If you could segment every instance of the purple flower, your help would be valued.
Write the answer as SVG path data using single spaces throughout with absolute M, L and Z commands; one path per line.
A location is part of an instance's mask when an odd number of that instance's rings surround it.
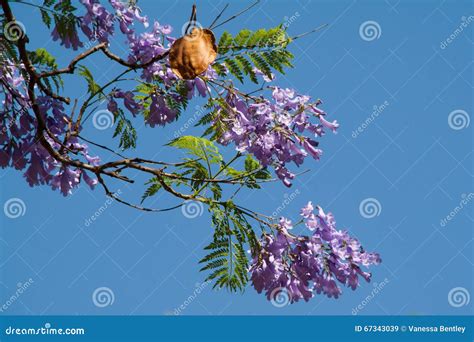
M 59 34 L 57 26 L 56 25 L 51 34 L 54 42 L 55 41 L 59 40 L 61 41 L 60 45 L 62 45 L 66 47 L 67 48 L 73 48 L 73 50 L 77 50 L 78 48 L 83 47 L 83 43 L 80 41 L 76 30 L 71 30 L 66 33 L 61 35 Z
M 95 178 L 90 178 L 86 172 L 84 170 L 82 173 L 82 176 L 87 185 L 93 190 L 95 187 L 96 184 L 97 186 L 98 180 Z
M 359 276 L 370 282 L 371 274 L 361 270 L 361 266 L 368 266 L 380 263 L 380 258 L 378 254 L 366 252 L 355 238 L 350 237 L 347 233 L 336 229 L 333 214 L 324 212 L 321 207 L 317 207 L 318 214 L 314 213 L 314 207 L 310 202 L 300 210 L 307 227 L 314 227 L 312 236 L 296 236 L 289 234 L 287 229 L 292 223 L 283 217 L 274 235 L 265 234 L 260 241 L 262 249 L 254 253 L 252 264 L 250 268 L 252 283 L 258 293 L 265 292 L 269 300 L 275 300 L 278 291 L 286 291 L 292 303 L 302 299 L 307 301 L 317 294 L 324 294 L 330 298 L 337 298 L 343 293 L 338 283 L 356 290 L 359 284 Z
M 135 116 L 142 108 L 140 104 L 136 102 L 134 98 L 134 94 L 130 91 L 123 91 L 119 89 L 118 89 L 113 92 L 113 97 L 115 98 L 119 98 L 123 99 L 124 106 Z M 109 109 L 112 113 L 116 111 L 113 111 Z M 112 107 L 113 109 L 113 104 Z
M 337 122 L 337 120 L 332 121 L 334 122 L 330 122 L 326 120 L 325 120 L 323 115 L 320 115 L 319 118 L 321 122 L 322 125 L 327 128 L 333 131 L 333 132 L 337 132 L 336 131 L 339 126 L 339 125 Z
M 76 187 L 79 184 L 81 171 L 79 170 L 73 170 L 68 167 L 64 167 L 52 177 L 51 183 L 53 190 L 58 189 L 59 188 L 64 197 L 72 193 L 72 189 Z
M 273 82 L 271 81 L 275 80 L 275 76 L 272 72 L 269 78 L 269 76 L 268 76 L 259 69 L 255 67 L 254 66 L 253 71 L 254 73 L 259 76 L 263 76 L 262 77 L 265 82 Z
M 115 16 L 96 0 L 79 0 L 86 7 L 86 14 L 80 19 L 80 27 L 89 40 L 103 42 L 109 42 L 110 37 L 114 34 L 114 24 Z
M 116 113 L 118 110 L 118 105 L 116 101 L 112 98 L 109 98 L 107 106 L 107 109 L 112 113 Z
M 288 230 L 288 229 L 292 229 L 293 227 L 291 220 L 287 219 L 283 217 L 280 220 L 280 225 L 283 229 Z
M 163 96 L 155 93 L 151 95 L 151 103 L 149 109 L 149 113 L 146 121 L 152 128 L 156 125 L 164 125 L 173 121 L 176 119 L 177 111 L 168 107 Z
M 301 216 L 303 216 L 305 218 L 309 218 L 313 212 L 314 208 L 311 201 L 309 202 L 308 202 L 306 206 L 301 209 Z
M 298 166 L 302 165 L 305 158 L 309 155 L 318 160 L 322 154 L 322 150 L 317 148 L 319 143 L 313 140 L 312 136 L 318 137 L 323 135 L 323 124 L 310 122 L 314 117 L 315 109 L 321 102 L 310 103 L 310 97 L 298 94 L 292 89 L 286 88 L 272 87 L 272 101 L 263 98 L 253 99 L 254 101 L 243 100 L 236 92 L 229 91 L 225 99 L 227 106 L 216 108 L 218 114 L 216 119 L 225 129 L 219 137 L 218 142 L 225 145 L 233 142 L 239 152 L 253 154 L 262 166 L 273 166 L 278 177 L 286 186 L 290 186 L 295 176 L 287 166 L 292 162 Z M 333 122 L 331 127 L 337 127 L 337 122 Z M 311 133 L 306 137 L 304 133 Z M 218 117 L 221 112 L 223 117 Z
M 318 143 L 310 139 L 304 139 L 302 143 L 302 144 L 304 148 L 314 159 L 319 160 L 322 153 L 322 150 L 316 148 L 317 145 L 318 147 Z

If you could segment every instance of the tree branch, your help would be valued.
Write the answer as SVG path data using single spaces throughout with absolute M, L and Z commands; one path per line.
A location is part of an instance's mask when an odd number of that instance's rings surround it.
M 211 179 L 198 179 L 165 172 L 166 167 L 178 167 L 200 160 L 198 159 L 191 160 L 181 163 L 170 163 L 155 161 L 139 158 L 125 158 L 120 154 L 105 146 L 90 141 L 79 135 L 78 131 L 84 112 L 92 98 L 115 81 L 110 81 L 97 92 L 93 94 L 85 101 L 80 110 L 74 126 L 73 123 L 73 113 L 68 124 L 69 130 L 62 142 L 53 134 L 49 130 L 37 103 L 37 98 L 35 92 L 36 87 L 51 97 L 69 104 L 69 99 L 51 92 L 42 84 L 42 79 L 63 74 L 73 74 L 78 63 L 98 51 L 102 51 L 108 58 L 128 68 L 121 75 L 130 71 L 146 67 L 166 57 L 168 52 L 158 55 L 144 63 L 130 63 L 113 54 L 104 43 L 98 45 L 76 56 L 65 68 L 39 73 L 37 71 L 29 58 L 26 46 L 28 39 L 25 34 L 16 43 L 21 61 L 29 77 L 27 81 L 27 91 L 32 110 L 37 122 L 36 139 L 53 158 L 63 165 L 75 167 L 95 174 L 99 182 L 107 195 L 121 203 L 136 209 L 155 212 L 173 210 L 183 205 L 181 204 L 169 208 L 159 209 L 148 208 L 133 204 L 122 199 L 109 189 L 104 179 L 106 176 L 130 183 L 135 182 L 121 173 L 127 169 L 132 169 L 153 175 L 165 191 L 174 196 L 185 201 L 190 200 L 198 201 L 207 204 L 213 203 L 225 206 L 226 202 L 218 201 L 199 195 L 211 183 L 242 184 L 241 179 L 248 177 L 258 170 L 229 179 L 221 179 L 217 178 L 235 160 L 240 156 L 240 152 L 220 169 Z M 68 139 L 71 135 L 75 135 L 84 140 L 98 147 L 113 153 L 122 159 L 97 165 L 92 165 L 77 159 L 72 159 L 68 153 L 79 153 L 67 147 Z M 171 179 L 193 181 L 200 181 L 204 183 L 202 187 L 191 194 L 182 193 L 173 188 L 166 180 Z M 1 4 L 7 22 L 14 22 L 15 18 L 7 0 L 2 0 Z M 271 225 L 271 223 L 266 222 L 255 213 L 241 210 L 245 214 L 264 224 Z M 61 146 L 58 152 L 48 141 L 47 135 Z M 151 167 L 143 164 L 151 164 L 160 165 L 160 168 Z

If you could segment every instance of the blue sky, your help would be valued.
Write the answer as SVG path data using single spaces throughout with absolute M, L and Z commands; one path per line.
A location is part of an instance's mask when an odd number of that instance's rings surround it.
M 309 302 L 276 308 L 250 287 L 242 295 L 210 290 L 211 286 L 199 286 L 206 275 L 198 272 L 198 261 L 212 231 L 208 214 L 189 220 L 179 211 L 159 214 L 143 213 L 116 203 L 109 203 L 101 190 L 91 191 L 84 186 L 67 199 L 45 187 L 29 188 L 21 174 L 13 170 L 0 170 L 2 204 L 12 198 L 21 198 L 26 206 L 26 213 L 15 220 L 0 214 L 0 304 L 16 292 L 17 284 L 33 279 L 33 284 L 4 312 L 11 314 L 171 314 L 196 292 L 196 286 L 203 288 L 181 314 L 350 315 L 359 304 L 359 314 L 472 314 L 472 304 L 458 305 L 448 300 L 449 292 L 460 287 L 463 294 L 472 294 L 473 265 L 472 202 L 472 125 L 466 124 L 472 113 L 472 71 L 473 9 L 470 1 L 263 1 L 252 11 L 216 30 L 218 37 L 225 29 L 233 33 L 244 28 L 256 29 L 288 22 L 290 34 L 302 33 L 324 23 L 330 24 L 325 30 L 297 41 L 291 48 L 296 57 L 294 69 L 278 79 L 279 84 L 323 100 L 323 108 L 342 125 L 337 135 L 328 135 L 320 141 L 324 154 L 320 162 L 307 161 L 304 167 L 312 170 L 296 180 L 292 188 L 284 188 L 280 183 L 270 184 L 260 191 L 240 192 L 240 201 L 250 208 L 271 214 L 276 211 L 291 218 L 296 216 L 300 207 L 310 200 L 333 212 L 340 228 L 347 228 L 362 241 L 366 248 L 380 253 L 384 262 L 373 269 L 373 284 L 363 284 L 356 292 L 346 288 L 338 301 L 317 296 Z M 172 159 L 177 156 L 162 146 L 194 114 L 195 102 L 179 122 L 164 128 L 148 128 L 138 124 L 139 146 L 134 154 L 151 158 Z M 18 5 L 14 7 L 18 19 L 24 23 L 32 46 L 46 48 L 58 57 L 59 64 L 64 66 L 74 53 L 65 53 L 52 41 L 34 9 Z M 192 1 L 148 1 L 142 0 L 138 3 L 149 17 L 172 25 L 178 32 L 188 19 Z M 198 1 L 198 20 L 205 25 L 210 23 L 226 2 Z M 89 65 L 100 82 L 115 76 L 120 68 L 96 57 Z M 92 293 L 100 287 L 108 287 L 114 294 L 114 304 L 101 308 L 93 304 Z M 112 130 L 99 131 L 89 122 L 85 127 L 85 135 L 104 143 L 111 143 Z M 143 190 L 121 184 L 113 184 L 128 198 L 138 198 Z M 148 204 L 163 208 L 177 202 L 165 196 L 156 196 Z M 377 216 L 371 217 L 359 209 L 366 199 L 377 205 Z M 82 83 L 68 81 L 68 94 L 77 96 L 85 91 Z M 232 1 L 228 13 L 237 12 L 251 2 Z M 108 206 L 92 225 L 84 224 L 101 206 Z M 363 29 L 367 24 L 375 29 L 375 37 Z M 146 181 L 137 175 L 137 184 Z M 195 128 L 185 134 L 200 133 Z

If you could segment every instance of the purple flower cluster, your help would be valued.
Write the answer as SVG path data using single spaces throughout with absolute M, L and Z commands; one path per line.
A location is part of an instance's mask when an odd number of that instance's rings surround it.
M 261 97 L 250 103 L 237 93 L 229 91 L 226 98 L 227 108 L 221 108 L 220 113 L 216 120 L 224 123 L 227 129 L 218 141 L 225 145 L 231 142 L 235 143 L 238 151 L 252 153 L 260 162 L 264 166 L 273 165 L 278 176 L 286 186 L 290 186 L 295 175 L 289 171 L 286 165 L 292 161 L 298 166 L 302 164 L 306 156 L 309 155 L 318 160 L 323 152 L 318 148 L 318 142 L 312 138 L 320 137 L 325 133 L 325 129 L 329 129 L 335 132 L 339 125 L 337 121 L 329 122 L 323 117 L 327 114 L 318 108 L 320 101 L 310 103 L 310 97 L 297 94 L 293 89 L 284 89 L 277 87 L 272 87 L 272 101 Z M 311 118 L 318 118 L 318 122 L 314 123 Z M 303 136 L 304 132 L 310 136 Z
M 169 44 L 173 42 L 173 38 L 167 36 L 173 29 L 169 26 L 163 26 L 155 21 L 151 31 L 138 34 L 131 30 L 127 34 L 128 44 L 129 42 L 130 54 L 128 60 L 131 63 L 146 63 L 154 58 L 163 54 L 169 49 L 169 45 L 165 47 L 162 42 L 167 41 Z M 157 75 L 166 80 L 166 74 L 159 74 L 164 70 L 161 68 L 164 63 L 160 61 L 159 63 L 154 63 L 146 69 L 142 77 L 147 81 L 151 81 L 153 77 Z
M 150 26 L 147 17 L 141 15 L 138 7 L 133 4 L 118 0 L 109 0 L 112 10 L 110 11 L 97 0 L 80 0 L 87 13 L 79 18 L 81 30 L 89 40 L 109 43 L 111 37 L 114 33 L 116 23 L 118 23 L 120 30 L 126 37 L 126 42 L 129 48 L 128 63 L 144 64 L 166 53 L 176 39 L 170 36 L 173 27 L 167 25 L 162 25 L 155 20 L 150 30 L 140 33 L 136 32 L 134 25 L 138 20 L 146 29 Z M 149 109 L 146 118 L 146 123 L 152 127 L 158 125 L 163 126 L 173 121 L 177 118 L 178 111 L 170 106 L 169 102 L 170 98 L 177 102 L 182 101 L 184 96 L 188 100 L 197 95 L 205 97 L 208 91 L 206 84 L 200 78 L 186 81 L 187 93 L 179 93 L 172 87 L 177 84 L 178 78 L 170 68 L 168 58 L 163 58 L 146 66 L 142 71 L 141 78 L 144 82 L 162 84 L 167 90 L 165 94 L 159 88 L 148 97 L 149 103 L 145 106 Z M 108 109 L 114 113 L 118 110 L 116 98 L 124 98 L 125 106 L 135 115 L 139 109 L 143 109 L 144 105 L 136 103 L 133 99 L 134 94 L 130 91 L 126 92 L 126 98 L 122 96 L 124 92 L 115 91 L 109 96 Z M 54 40 L 61 39 L 61 43 L 67 47 L 77 48 L 83 45 L 80 41 L 75 31 L 72 36 L 60 37 L 56 29 L 52 32 Z M 208 78 L 216 78 L 217 76 L 211 67 L 204 75 Z
M 98 180 L 90 177 L 82 170 L 63 165 L 54 159 L 37 139 L 36 134 L 37 121 L 35 117 L 29 112 L 30 106 L 23 78 L 13 64 L 0 68 L 0 97 L 2 105 L 0 120 L 0 168 L 12 167 L 18 170 L 25 170 L 24 177 L 30 186 L 49 184 L 54 190 L 59 189 L 64 196 L 69 195 L 82 179 L 90 186 L 94 187 Z M 64 113 L 64 108 L 61 102 L 45 96 L 39 96 L 36 100 L 40 114 L 47 125 L 50 135 L 45 136 L 50 145 L 55 149 L 59 151 L 67 145 L 67 150 L 81 156 L 92 165 L 97 165 L 99 161 L 98 157 L 90 157 L 87 145 L 81 143 L 73 136 L 65 142 L 60 141 L 66 131 L 68 119 Z
M 301 211 L 302 221 L 311 235 L 295 235 L 290 232 L 293 227 L 291 220 L 282 217 L 273 234 L 263 233 L 259 250 L 254 250 L 250 270 L 252 283 L 258 293 L 264 292 L 271 301 L 284 289 L 292 302 L 307 301 L 317 293 L 336 298 L 342 293 L 340 283 L 355 290 L 359 285 L 359 276 L 369 282 L 372 275 L 361 269 L 381 262 L 379 255 L 365 251 L 358 240 L 350 236 L 347 231 L 337 230 L 334 216 L 309 202 Z M 0 168 L 11 167 L 21 171 L 30 186 L 47 185 L 67 197 L 83 181 L 93 189 L 98 181 L 84 170 L 71 165 L 70 158 L 94 166 L 100 165 L 99 157 L 91 155 L 89 148 L 74 135 L 66 134 L 73 123 L 67 115 L 64 103 L 49 96 L 39 86 L 35 90 L 35 112 L 33 112 L 25 81 L 19 70 L 24 67 L 2 57 L 0 68 Z M 86 12 L 74 22 L 90 42 L 95 41 L 109 44 L 117 23 L 129 49 L 127 62 L 141 65 L 140 84 L 136 91 L 144 96 L 136 96 L 134 91 L 115 88 L 106 96 L 108 111 L 121 114 L 121 105 L 134 116 L 143 112 L 147 124 L 152 127 L 163 126 L 176 120 L 180 109 L 193 97 L 206 97 L 211 92 L 207 81 L 217 81 L 218 75 L 211 66 L 199 79 L 181 81 L 170 68 L 168 58 L 159 58 L 169 50 L 175 39 L 170 36 L 172 28 L 154 21 L 152 26 L 133 1 L 109 0 L 108 9 L 97 0 L 80 0 Z M 257 97 L 242 93 L 225 81 L 221 87 L 228 90 L 218 93 L 225 99 L 210 103 L 219 103 L 213 120 L 220 133 L 218 142 L 224 145 L 234 144 L 239 152 L 253 154 L 263 167 L 274 167 L 277 177 L 288 187 L 296 176 L 287 167 L 292 163 L 299 167 L 309 155 L 318 161 L 322 153 L 316 141 L 328 131 L 336 132 L 339 126 L 336 120 L 329 121 L 325 112 L 319 108 L 321 101 L 312 101 L 309 96 L 298 94 L 295 90 L 268 85 L 272 95 Z M 75 29 L 66 34 L 55 26 L 51 36 L 66 47 L 76 50 L 83 45 Z M 56 152 L 69 161 L 64 163 L 54 158 L 40 141 L 45 139 Z M 274 81 L 274 75 L 270 76 L 255 68 L 255 73 L 268 83 Z M 44 121 L 47 127 L 38 140 L 38 128 L 37 114 L 40 122 Z M 134 28 L 137 21 L 144 26 L 145 32 L 138 33 Z
M 2 109 L 0 112 L 2 117 L 12 111 L 16 103 L 19 107 L 28 108 L 29 106 L 29 100 L 23 76 L 18 70 L 24 66 L 21 64 L 17 66 L 13 60 L 5 58 L 0 65 L 0 93 L 3 97 L 1 104 L 2 104 Z
M 118 104 L 115 99 L 122 99 L 124 107 L 135 117 L 139 111 L 143 109 L 141 105 L 135 101 L 133 92 L 129 91 L 124 91 L 120 89 L 114 89 L 109 95 L 107 108 L 110 112 L 115 113 L 118 111 Z
M 178 110 L 170 108 L 164 96 L 157 92 L 151 95 L 151 102 L 149 108 L 149 114 L 146 121 L 151 127 L 158 125 L 163 126 L 173 121 L 177 118 Z M 190 99 L 197 95 L 204 97 L 206 97 L 209 90 L 205 82 L 200 77 L 193 80 L 186 80 L 186 98 Z M 179 102 L 183 100 L 183 95 L 173 91 L 168 91 L 166 96 L 173 99 L 174 101 Z M 210 79 L 217 77 L 214 70 L 210 67 L 204 74 L 204 76 Z M 162 77 L 165 83 L 170 81 L 171 77 Z M 176 77 L 173 72 L 173 77 Z M 170 71 L 172 70 L 168 69 L 166 70 Z
M 86 11 L 84 15 L 78 17 L 78 23 L 82 32 L 91 43 L 95 41 L 109 43 L 115 31 L 115 23 L 118 22 L 121 32 L 127 35 L 131 35 L 135 32 L 132 28 L 135 21 L 139 21 L 146 27 L 148 27 L 148 19 L 140 14 L 140 9 L 131 3 L 126 5 L 126 1 L 116 0 L 108 0 L 112 8 L 110 11 L 105 6 L 101 4 L 99 0 L 80 0 Z M 80 40 L 77 30 L 68 30 L 67 34 L 61 34 L 58 25 L 53 29 L 52 36 L 54 41 L 59 40 L 67 48 L 72 48 L 76 50 L 84 45 Z
M 149 26 L 148 19 L 146 16 L 141 16 L 139 7 L 132 6 L 130 0 L 126 6 L 124 0 L 110 0 L 110 3 L 115 10 L 116 11 L 115 15 L 118 20 L 120 29 L 122 33 L 128 35 L 134 32 L 132 28 L 135 20 L 137 20 L 143 24 L 145 28 Z
M 54 189 L 59 189 L 63 195 L 69 194 L 83 179 L 91 188 L 98 182 L 84 171 L 58 163 L 35 138 L 36 120 L 32 114 L 24 80 L 19 72 L 20 66 L 10 65 L 8 63 L 0 67 L 0 98 L 2 102 L 0 125 L 0 167 L 14 167 L 19 170 L 26 169 L 24 176 L 30 185 L 48 184 Z M 140 14 L 140 9 L 133 4 L 118 0 L 109 0 L 110 5 L 109 9 L 97 0 L 80 0 L 85 9 L 85 15 L 78 17 L 79 28 L 88 40 L 108 43 L 115 32 L 115 26 L 117 22 L 120 30 L 126 37 L 129 50 L 128 62 L 133 63 L 145 63 L 167 51 L 175 39 L 168 36 L 173 29 L 168 25 L 160 25 L 156 20 L 149 32 L 135 33 L 135 22 L 141 23 L 145 28 L 149 27 L 148 19 Z M 91 157 L 85 144 L 79 143 L 76 137 L 69 137 L 67 141 L 63 141 L 68 121 L 62 103 L 44 95 L 37 98 L 37 103 L 51 135 L 45 137 L 55 150 L 82 156 L 90 165 L 97 165 L 99 161 L 98 157 Z M 182 101 L 182 95 L 170 90 L 165 95 L 158 90 L 150 96 L 149 115 L 146 122 L 151 126 L 166 124 L 176 119 L 177 111 L 171 108 L 166 99 L 170 97 L 177 101 Z M 158 81 L 169 88 L 177 81 L 177 77 L 168 66 L 167 58 L 148 65 L 140 76 L 146 82 Z M 118 111 L 120 99 L 125 108 L 134 116 L 144 109 L 143 104 L 136 101 L 134 92 L 115 88 L 108 96 L 107 109 L 114 113 Z M 52 33 L 53 40 L 60 40 L 65 47 L 76 49 L 83 46 L 77 31 L 73 30 L 69 35 L 60 35 L 56 26 Z M 200 79 L 186 82 L 188 90 L 185 96 L 189 99 L 197 95 L 206 96 L 208 89 L 204 82 Z M 209 78 L 213 74 L 209 71 Z
M 83 32 L 89 40 L 91 40 L 108 43 L 110 38 L 114 33 L 114 24 L 115 16 L 110 12 L 97 0 L 82 0 L 80 1 L 86 9 L 86 14 L 80 19 L 80 26 Z
M 300 166 L 308 155 L 318 160 L 322 153 L 315 138 L 322 136 L 327 128 L 335 132 L 338 126 L 336 121 L 330 122 L 325 119 L 325 113 L 318 108 L 320 101 L 312 102 L 308 96 L 297 94 L 294 90 L 271 87 L 272 91 L 271 98 L 249 98 L 234 90 L 229 91 L 226 97 L 226 108 L 222 108 L 216 119 L 224 123 L 224 131 L 218 142 L 223 144 L 235 143 L 237 150 L 241 152 L 252 153 L 263 166 L 272 166 L 285 185 L 290 187 L 295 175 L 288 168 L 289 162 Z M 119 0 L 109 0 L 108 9 L 97 0 L 80 0 L 85 9 L 85 14 L 79 18 L 80 28 L 88 39 L 108 43 L 115 30 L 114 24 L 118 23 L 121 32 L 125 35 L 129 48 L 128 63 L 146 63 L 168 51 L 175 38 L 171 37 L 172 28 L 168 25 L 162 25 L 155 20 L 149 31 L 138 33 L 135 29 L 135 23 L 139 22 L 147 29 L 149 25 L 148 20 L 132 2 L 127 3 Z M 115 114 L 118 109 L 117 99 L 123 100 L 123 104 L 134 116 L 139 112 L 145 110 L 146 123 L 152 127 L 165 125 L 177 119 L 178 111 L 172 103 L 179 103 L 197 96 L 206 97 L 209 91 L 207 84 L 200 78 L 184 81 L 186 91 L 176 89 L 176 85 L 179 81 L 171 69 L 167 57 L 143 67 L 141 77 L 143 81 L 155 88 L 143 101 L 137 102 L 134 92 L 116 89 L 108 95 L 108 109 Z M 81 43 L 77 37 L 59 37 L 57 30 L 53 30 L 53 38 L 62 39 L 62 43 L 69 47 L 77 48 Z M 216 79 L 217 75 L 211 66 L 203 76 L 210 80 Z M 260 70 L 254 71 L 270 83 L 274 78 L 265 76 Z M 51 130 L 56 130 L 55 134 L 62 134 L 61 129 L 52 126 Z M 52 103 L 52 109 L 61 112 L 62 109 L 55 109 L 59 104 Z M 7 106 L 12 96 L 7 94 L 5 100 Z M 23 96 L 17 98 L 25 100 L 24 107 L 29 101 Z M 13 80 L 9 85 L 19 81 Z
M 354 290 L 359 286 L 359 276 L 370 282 L 371 274 L 363 271 L 360 266 L 376 265 L 381 262 L 378 254 L 366 252 L 358 240 L 352 237 L 345 231 L 336 230 L 334 216 L 330 213 L 326 213 L 319 207 L 314 208 L 310 201 L 301 211 L 305 226 L 312 232 L 312 236 L 295 236 L 288 231 L 292 229 L 292 222 L 282 217 L 275 235 L 264 234 L 261 242 L 262 250 L 254 256 L 250 270 L 252 283 L 259 294 L 264 290 L 268 300 L 274 300 L 276 295 L 284 289 L 293 303 L 303 299 L 307 301 L 317 294 L 323 293 L 329 297 L 338 298 L 342 291 L 337 282 Z

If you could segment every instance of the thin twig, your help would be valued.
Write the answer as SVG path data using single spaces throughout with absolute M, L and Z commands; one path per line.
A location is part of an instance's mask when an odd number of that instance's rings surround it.
M 291 37 L 290 39 L 294 41 L 295 40 L 304 37 L 308 35 L 319 31 L 329 26 L 329 24 L 324 24 L 314 29 L 304 33 Z
M 102 178 L 99 173 L 97 176 L 99 184 L 102 186 L 107 196 L 108 196 L 121 203 L 138 210 L 149 212 L 163 212 L 173 210 L 178 208 L 182 206 L 183 204 L 184 203 L 170 207 L 161 209 L 155 208 L 150 208 L 137 205 L 124 200 L 119 197 L 113 192 L 110 191 Z
M 234 15 L 225 20 L 221 23 L 213 27 L 213 29 L 215 29 L 221 26 L 234 19 L 243 14 L 255 6 L 261 1 L 259 0 L 257 0 L 257 1 L 248 7 Z
M 221 11 L 213 21 L 210 25 L 209 28 L 210 29 L 212 29 L 214 24 L 218 21 L 228 7 L 229 5 L 229 3 L 227 3 Z

